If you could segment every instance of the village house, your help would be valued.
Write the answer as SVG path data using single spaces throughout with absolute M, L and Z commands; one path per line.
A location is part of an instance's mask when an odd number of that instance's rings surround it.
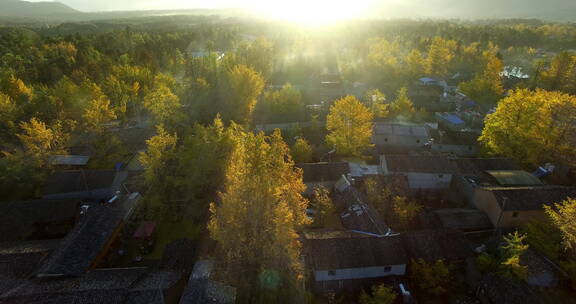
M 526 187 L 493 187 L 479 188 L 475 195 L 474 200 L 476 207 L 486 213 L 496 228 L 510 228 L 517 227 L 521 224 L 533 219 L 545 219 L 545 214 L 543 206 L 561 202 L 568 198 L 576 198 L 576 188 L 572 187 L 550 186 L 528 186 Z
M 426 144 L 430 142 L 431 136 L 427 125 L 423 124 L 412 124 L 390 123 L 381 123 L 379 122 L 374 124 L 372 143 L 381 151 L 391 148 L 402 148 L 419 150 L 418 149 L 424 150 Z
M 50 158 L 50 163 L 52 166 L 73 167 L 79 167 L 86 166 L 90 160 L 90 156 L 76 155 L 55 155 Z
M 307 188 L 304 194 L 307 195 L 311 195 L 316 187 L 322 186 L 331 191 L 333 190 L 334 186 L 342 177 L 350 173 L 350 168 L 347 162 L 324 162 L 320 163 L 306 163 L 296 164 L 296 167 L 303 169 L 303 182 L 306 184 Z
M 427 261 L 435 261 L 441 259 L 451 262 L 460 262 L 472 254 L 462 234 L 452 230 L 425 230 L 404 234 L 385 237 L 378 237 L 360 236 L 346 232 L 336 232 L 310 233 L 305 235 L 304 246 L 304 258 L 307 266 L 311 273 L 311 281 L 314 290 L 320 293 L 338 292 L 342 290 L 355 291 L 368 287 L 377 282 L 389 277 L 398 277 L 406 275 L 411 259 L 421 258 Z
M 16 241 L 12 242 L 0 242 L 0 296 L 14 288 L 24 283 L 33 275 L 35 270 L 40 266 L 42 261 L 55 249 L 59 246 L 60 240 L 57 239 L 53 240 Z M 0 302 L 3 303 L 1 297 Z
M 455 113 L 441 112 L 437 112 L 435 113 L 436 121 L 437 119 L 439 129 L 444 129 L 456 131 L 460 130 L 466 127 L 466 124 L 464 120 L 458 116 L 459 115 Z
M 444 228 L 455 229 L 467 232 L 482 231 L 493 229 L 493 225 L 487 215 L 483 211 L 473 208 L 466 209 L 460 208 L 452 208 L 450 209 L 444 209 L 434 210 L 433 213 Z
M 362 198 L 362 193 L 352 186 L 351 186 L 335 196 L 335 202 L 341 205 L 344 210 L 340 216 L 343 227 L 350 231 L 358 234 L 376 236 L 388 236 L 395 233 L 389 228 L 375 209 Z
M 403 175 L 407 177 L 409 188 L 412 190 L 438 190 L 450 188 L 452 177 L 456 170 L 455 166 L 444 156 L 429 155 L 382 155 L 380 159 L 381 169 L 384 176 L 397 175 Z
M 28 201 L 16 201 L 4 203 L 0 205 L 0 214 L 8 215 L 0 222 L 0 242 L 28 240 L 51 239 L 56 239 L 64 237 L 72 228 L 79 215 L 81 202 L 78 200 L 32 200 Z
M 451 187 L 457 192 L 461 194 L 471 207 L 475 206 L 473 201 L 476 191 L 480 187 L 494 185 L 495 182 L 491 176 L 486 173 L 486 171 L 516 171 L 521 170 L 520 166 L 517 163 L 510 159 L 504 158 L 454 158 L 450 160 L 457 166 L 457 172 L 454 176 Z
M 479 154 L 480 148 L 478 141 L 479 134 L 470 130 L 448 131 L 437 129 L 439 130 L 431 130 L 432 138 L 431 143 L 429 146 L 429 150 L 434 153 L 443 154 L 461 157 L 473 157 Z
M 136 207 L 141 197 L 137 192 L 102 203 L 87 203 L 81 206 L 81 216 L 72 229 L 61 242 L 60 246 L 46 259 L 36 273 L 36 277 L 50 277 L 82 275 L 88 271 L 97 268 L 107 257 L 123 229 L 125 223 Z
M 182 291 L 183 279 L 182 273 L 175 271 L 170 271 L 145 267 L 132 267 L 128 268 L 108 269 L 98 269 L 81 276 L 52 279 L 27 279 L 15 287 L 0 295 L 0 302 L 7 304 L 32 303 L 139 303 L 155 304 L 175 303 Z
M 231 304 L 235 303 L 236 295 L 236 289 L 223 283 L 218 282 L 211 279 L 214 266 L 214 262 L 211 260 L 201 260 L 196 262 L 190 276 L 186 287 L 179 302 L 181 304 Z
M 69 170 L 65 171 L 58 171 L 49 176 L 45 185 L 42 191 L 42 197 L 45 199 L 76 199 L 93 200 L 108 199 L 116 195 L 117 191 L 122 191 L 122 184 L 128 176 L 128 172 L 124 171 L 108 170 Z

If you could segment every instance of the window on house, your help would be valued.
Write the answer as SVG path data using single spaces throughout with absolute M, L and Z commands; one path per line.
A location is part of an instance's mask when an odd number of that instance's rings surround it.
M 416 140 L 416 143 L 420 143 L 421 141 L 420 140 Z
M 385 266 L 384 269 L 385 272 L 390 272 L 391 270 L 391 266 Z
M 445 176 L 443 174 L 439 174 L 438 176 L 439 178 L 443 178 Z
M 328 273 L 329 276 L 335 276 L 336 275 L 336 271 L 334 270 L 329 270 Z
M 512 217 L 516 218 L 517 216 L 518 218 L 519 212 L 515 211 L 515 213 L 514 211 Z
M 384 142 L 388 142 L 388 138 L 384 138 Z

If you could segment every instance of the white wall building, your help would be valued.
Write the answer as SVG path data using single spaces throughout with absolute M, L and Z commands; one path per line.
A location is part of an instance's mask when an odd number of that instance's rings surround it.
M 384 176 L 395 175 L 406 175 L 410 189 L 415 190 L 421 189 L 425 190 L 444 189 L 449 188 L 453 175 L 456 171 L 455 165 L 443 156 L 423 155 L 381 155 L 381 169 Z
M 403 147 L 422 148 L 430 141 L 431 137 L 428 126 L 423 124 L 419 125 L 394 123 L 375 123 L 374 126 L 373 138 L 372 140 L 374 144 L 380 147 L 384 147 L 388 146 L 393 147 Z

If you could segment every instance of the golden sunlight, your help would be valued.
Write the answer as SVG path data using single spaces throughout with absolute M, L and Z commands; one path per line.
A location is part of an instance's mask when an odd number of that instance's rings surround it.
M 361 17 L 368 13 L 371 6 L 374 2 L 373 0 L 342 1 L 340 0 L 335 1 L 323 0 L 297 0 L 277 2 L 266 0 L 255 0 L 255 9 L 267 17 L 280 20 L 289 21 L 311 26 L 316 26 L 323 25 L 343 20 L 347 20 Z

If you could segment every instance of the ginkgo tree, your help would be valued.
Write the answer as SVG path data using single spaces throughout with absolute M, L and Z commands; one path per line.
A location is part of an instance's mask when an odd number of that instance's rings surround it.
M 372 146 L 371 142 L 373 129 L 373 113 L 363 104 L 356 98 L 352 96 L 347 96 L 338 100 L 331 106 L 330 111 L 327 117 L 327 128 L 329 132 L 326 138 L 326 142 L 331 146 L 335 147 L 338 154 L 345 155 L 359 156 L 368 148 Z
M 62 153 L 65 145 L 68 141 L 70 137 L 68 132 L 65 132 L 65 129 L 72 129 L 72 125 L 66 128 L 61 121 L 57 121 L 51 126 L 49 126 L 43 122 L 33 117 L 29 121 L 20 123 L 21 133 L 16 135 L 25 149 L 24 153 L 32 158 L 38 167 L 42 167 L 46 165 L 49 157 L 52 153 Z
M 525 164 L 534 165 L 541 165 L 546 162 L 559 163 L 569 165 L 576 165 L 576 140 L 573 135 L 576 134 L 576 96 L 555 92 L 540 90 L 517 89 L 500 101 L 495 112 L 487 116 L 482 134 L 479 140 L 489 152 L 513 158 Z
M 237 136 L 235 147 L 231 155 L 226 172 L 225 189 L 219 195 L 219 201 L 211 204 L 211 219 L 209 223 L 209 230 L 212 238 L 218 242 L 225 271 L 225 277 L 239 288 L 243 299 L 247 302 L 258 302 L 272 290 L 277 295 L 282 295 L 287 298 L 294 298 L 301 283 L 303 269 L 300 260 L 300 246 L 297 231 L 309 222 L 305 212 L 309 202 L 300 194 L 306 189 L 302 179 L 302 171 L 295 168 L 290 156 L 288 147 L 283 141 L 280 133 L 277 129 L 270 137 L 263 134 L 242 133 Z M 299 302 L 295 299 L 287 302 Z M 266 288 L 269 292 L 262 292 Z

